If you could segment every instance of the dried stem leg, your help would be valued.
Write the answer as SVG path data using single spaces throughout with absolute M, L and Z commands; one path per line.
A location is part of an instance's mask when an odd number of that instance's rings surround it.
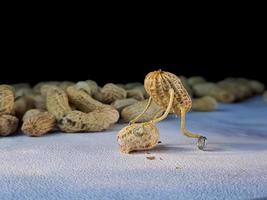
M 171 89 L 169 91 L 170 98 L 168 106 L 166 110 L 162 116 L 153 120 L 154 123 L 161 121 L 167 117 L 172 107 L 174 98 L 174 91 L 175 90 Z
M 148 102 L 145 108 L 142 112 L 143 113 L 141 113 L 132 120 L 131 119 L 130 124 L 133 124 L 134 123 L 143 116 L 150 106 L 152 102 L 152 98 L 150 97 Z
M 204 136 L 200 136 L 202 135 L 192 133 L 185 128 L 185 114 L 186 112 L 184 108 L 181 108 L 181 130 L 184 135 L 191 138 L 198 138 L 198 142 L 197 145 L 200 150 L 203 150 L 204 149 L 207 138 Z

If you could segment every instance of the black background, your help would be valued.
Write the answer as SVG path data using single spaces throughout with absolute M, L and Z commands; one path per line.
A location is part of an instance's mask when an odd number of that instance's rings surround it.
M 160 10 L 156 10 L 146 18 L 141 16 L 137 17 L 141 14 L 134 9 L 132 13 L 128 10 L 118 9 L 124 14 L 118 14 L 108 7 L 104 12 L 103 5 L 99 6 L 106 16 L 89 11 L 83 12 L 78 12 L 77 16 L 67 9 L 65 14 L 60 14 L 59 9 L 55 9 L 55 16 L 50 13 L 30 9 L 36 14 L 27 13 L 23 9 L 23 14 L 17 16 L 12 14 L 7 15 L 3 21 L 2 29 L 0 63 L 0 83 L 6 83 L 29 82 L 33 84 L 40 81 L 51 80 L 70 80 L 74 81 L 90 79 L 96 80 L 101 85 L 108 82 L 123 83 L 134 81 L 143 81 L 145 75 L 150 71 L 160 69 L 170 71 L 178 75 L 191 76 L 202 76 L 212 81 L 217 81 L 227 77 L 244 77 L 259 80 L 267 84 L 266 69 L 266 32 L 264 27 L 265 11 L 259 12 L 260 5 L 257 7 L 255 15 L 246 9 L 240 9 L 240 5 L 235 9 L 232 4 L 220 12 L 216 9 L 206 9 L 210 12 L 205 12 L 197 6 L 195 10 L 201 13 L 194 12 L 191 5 L 188 12 L 183 13 L 184 8 L 179 9 L 175 5 L 171 13 L 171 7 L 165 10 L 167 15 Z M 145 14 L 153 10 L 149 4 L 149 9 L 142 9 Z M 112 14 L 107 14 L 108 9 Z M 65 9 L 60 9 L 63 13 Z
M 4 73 L 1 74 L 1 83 L 9 83 L 28 82 L 34 84 L 40 81 L 59 80 L 59 81 L 68 80 L 75 81 L 91 79 L 96 81 L 101 85 L 109 82 L 120 83 L 124 83 L 136 81 L 142 82 L 146 74 L 151 71 L 160 69 L 172 72 L 178 75 L 183 75 L 187 77 L 194 76 L 202 76 L 211 81 L 216 81 L 221 80 L 226 77 L 244 77 L 258 80 L 266 84 L 267 84 L 266 71 L 265 73 L 266 64 L 253 62 L 245 63 L 222 63 L 218 62 L 186 63 L 167 64 L 161 63 L 152 63 L 122 62 L 107 61 L 105 62 L 97 62 L 93 63 L 86 59 L 78 61 L 72 60 L 58 61 L 52 60 L 48 58 L 32 61 L 34 60 L 22 60 L 14 64 L 16 67 L 11 66 L 6 68 Z

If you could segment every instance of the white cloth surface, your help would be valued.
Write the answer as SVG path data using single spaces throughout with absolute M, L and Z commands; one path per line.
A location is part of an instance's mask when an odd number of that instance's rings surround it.
M 231 104 L 221 104 L 216 112 L 191 112 L 186 115 L 186 126 L 190 131 L 203 134 L 208 138 L 207 151 L 199 151 L 196 147 L 195 140 L 184 137 L 179 130 L 179 118 L 171 116 L 166 120 L 158 124 L 161 135 L 161 143 L 148 154 L 144 152 L 137 152 L 129 155 L 121 154 L 116 139 L 116 134 L 125 124 L 115 125 L 112 130 L 100 133 L 80 133 L 76 134 L 54 133 L 38 138 L 27 137 L 21 134 L 13 136 L 0 138 L 0 200 L 13 199 L 19 200 L 64 199 L 146 199 L 160 200 L 177 199 L 249 199 L 267 197 L 267 104 L 263 102 L 261 98 L 257 97 L 241 103 Z M 148 160 L 146 156 L 155 156 L 155 160 Z

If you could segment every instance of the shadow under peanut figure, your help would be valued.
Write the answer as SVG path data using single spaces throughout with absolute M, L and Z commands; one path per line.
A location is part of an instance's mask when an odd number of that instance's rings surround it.
M 203 136 L 189 132 L 185 127 L 185 115 L 190 109 L 192 105 L 191 99 L 188 93 L 182 84 L 180 80 L 176 75 L 169 72 L 159 70 L 157 71 L 151 72 L 146 75 L 144 83 L 145 90 L 146 90 L 150 97 L 148 103 L 143 112 L 129 123 L 135 123 L 147 110 L 153 101 L 167 111 L 167 108 L 171 106 L 170 112 L 174 113 L 181 116 L 181 131 L 185 136 L 198 139 L 197 145 L 200 150 L 203 150 L 206 144 L 207 138 Z M 155 122 L 164 119 L 168 114 L 169 111 L 165 112 L 163 116 L 159 118 L 154 120 Z

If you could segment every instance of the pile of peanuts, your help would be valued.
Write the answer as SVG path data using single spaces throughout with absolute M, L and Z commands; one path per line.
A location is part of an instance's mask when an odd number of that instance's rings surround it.
M 101 87 L 93 80 L 88 80 L 75 83 L 68 81 L 58 81 L 40 82 L 32 87 L 26 83 L 22 83 L 10 85 L 0 85 L 0 136 L 7 136 L 21 131 L 28 136 L 41 136 L 53 131 L 73 132 L 95 132 L 107 130 L 121 118 L 123 122 L 128 122 L 142 112 L 146 105 L 149 97 L 144 88 L 143 84 L 138 82 L 123 84 L 118 84 L 108 83 Z M 193 77 L 187 78 L 180 76 L 181 81 L 193 100 L 192 111 L 211 111 L 216 110 L 218 102 L 229 103 L 241 101 L 254 95 L 262 94 L 265 88 L 263 84 L 257 81 L 240 78 L 229 78 L 215 83 L 206 81 L 203 77 Z M 148 110 L 137 122 L 143 122 L 151 120 L 153 116 L 162 114 L 165 111 L 154 102 Z M 267 103 L 267 93 L 266 90 L 263 96 Z

